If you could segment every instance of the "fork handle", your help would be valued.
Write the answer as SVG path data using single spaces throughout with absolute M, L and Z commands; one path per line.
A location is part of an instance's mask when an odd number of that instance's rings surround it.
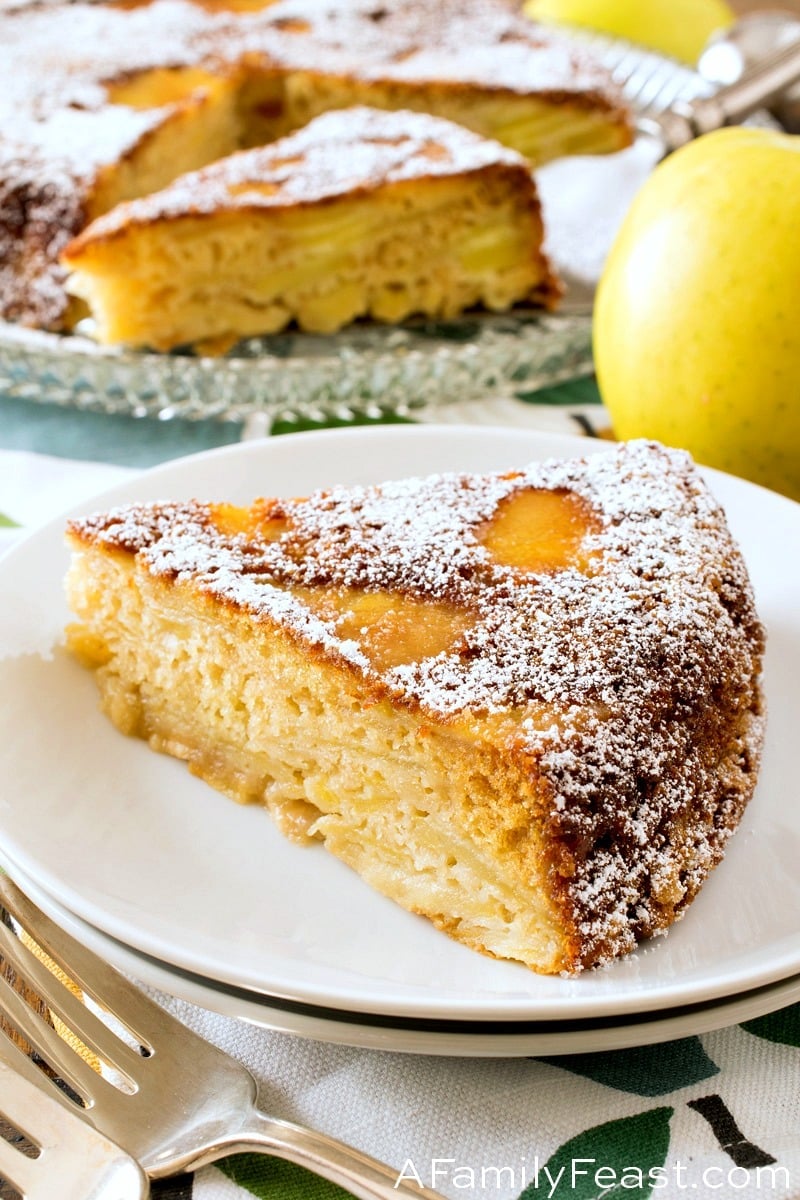
M 219 1140 L 200 1148 L 179 1165 L 181 1170 L 194 1170 L 232 1154 L 244 1152 L 259 1152 L 290 1161 L 338 1185 L 360 1200 L 408 1200 L 411 1196 L 419 1200 L 445 1200 L 440 1194 L 421 1185 L 417 1180 L 422 1177 L 422 1170 L 408 1160 L 403 1170 L 397 1170 L 332 1137 L 265 1114 L 254 1108 L 238 1130 L 221 1134 Z M 170 1173 L 177 1169 L 173 1162 Z

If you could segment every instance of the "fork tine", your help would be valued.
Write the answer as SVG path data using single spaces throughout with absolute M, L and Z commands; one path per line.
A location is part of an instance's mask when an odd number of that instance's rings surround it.
M 32 1190 L 39 1170 L 19 1150 L 0 1136 L 0 1180 L 5 1179 L 10 1182 L 24 1195 Z M 40 1074 L 23 1052 L 7 1038 L 0 1036 L 0 1070 L 4 1065 L 34 1084 L 38 1083 L 36 1076 Z M 39 1142 L 32 1132 L 34 1121 L 26 1116 L 24 1104 L 17 1100 L 10 1106 L 8 1102 L 8 1097 L 0 1098 L 0 1114 L 20 1133 L 39 1149 Z
M 48 1008 L 92 1051 L 107 1064 L 132 1080 L 142 1064 L 142 1056 L 126 1044 L 77 998 L 20 939 L 4 926 L 0 924 L 0 953 L 33 988 L 46 1003 Z
M 141 992 L 133 993 L 130 985 L 113 968 L 59 927 L 29 901 L 8 876 L 0 876 L 0 902 L 33 939 L 74 982 L 124 1025 L 141 1045 L 151 1047 L 158 1036 L 168 1036 L 174 1027 L 174 1020 Z
M 43 1076 L 37 1071 L 30 1075 L 31 1065 L 22 1052 L 7 1038 L 0 1037 L 0 1111 L 10 1124 L 37 1153 L 28 1155 L 22 1145 L 0 1138 L 0 1175 L 28 1200 L 51 1200 L 55 1193 L 63 1200 L 82 1200 L 100 1195 L 118 1200 L 146 1200 L 149 1190 L 144 1174 L 132 1158 L 81 1119 L 74 1107 L 67 1109 L 56 1103 L 55 1093 L 48 1089 Z
M 34 1064 L 28 1056 L 11 1038 L 6 1029 L 0 1032 L 0 1063 L 5 1063 L 11 1069 L 38 1087 L 47 1086 L 48 1081 L 41 1070 Z M 8 1011 L 5 1005 L 0 1001 L 0 1015 L 4 1015 Z M 69 1104 L 74 1104 L 65 1093 L 61 1093 Z
M 86 1101 L 103 1086 L 113 1093 L 117 1090 L 77 1054 L 59 1035 L 53 1028 L 45 1023 L 8 984 L 5 980 L 0 979 L 0 1007 L 11 1023 L 59 1076 Z
M 36 1160 L 31 1160 L 17 1150 L 4 1139 L 0 1137 L 0 1182 L 7 1179 L 22 1196 L 27 1196 L 33 1193 L 39 1171 L 36 1165 Z

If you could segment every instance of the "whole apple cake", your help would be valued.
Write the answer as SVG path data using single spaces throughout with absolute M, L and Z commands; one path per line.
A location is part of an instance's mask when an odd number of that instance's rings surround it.
M 265 804 L 287 837 L 320 841 L 383 893 L 476 950 L 548 973 L 572 972 L 617 958 L 680 917 L 720 859 L 754 789 L 764 729 L 760 673 L 763 639 L 745 566 L 717 503 L 687 456 L 651 443 L 631 443 L 598 455 L 490 475 L 446 474 L 367 487 L 333 488 L 300 500 L 259 500 L 249 508 L 197 501 L 137 504 L 70 522 L 69 601 L 79 621 L 69 629 L 69 646 L 96 674 L 104 710 L 119 729 L 187 762 L 191 771 L 239 801 Z
M 632 140 L 628 112 L 609 74 L 569 41 L 530 22 L 503 0 L 400 0 L 384 7 L 375 0 L 283 0 L 237 6 L 237 0 L 127 0 L 100 2 L 57 0 L 16 0 L 0 10 L 0 317 L 54 330 L 73 328 L 86 309 L 65 291 L 62 251 L 90 222 L 122 202 L 151 194 L 180 177 L 237 151 L 276 141 L 325 111 L 356 106 L 424 112 L 453 121 L 520 152 L 534 165 L 561 155 L 609 152 Z

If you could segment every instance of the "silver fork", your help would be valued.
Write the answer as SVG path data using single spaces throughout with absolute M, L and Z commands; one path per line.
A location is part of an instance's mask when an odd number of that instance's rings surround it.
M 723 85 L 672 59 L 622 40 L 580 30 L 572 30 L 572 36 L 586 47 L 596 59 L 604 65 L 622 91 L 632 111 L 636 132 L 655 138 L 664 157 L 695 138 L 724 126 L 738 124 L 784 95 L 800 81 L 800 41 L 790 35 L 774 40 L 773 45 L 761 38 L 758 53 L 751 55 L 739 76 Z M 766 23 L 766 14 L 755 13 L 736 23 L 713 43 L 717 55 L 726 42 L 733 48 L 744 35 L 753 44 L 759 23 Z M 753 27 L 746 36 L 746 27 L 749 21 Z
M 39 1072 L 41 1083 L 27 1078 L 29 1064 L 22 1052 L 7 1038 L 0 1034 L 0 1115 L 19 1136 L 13 1140 L 0 1137 L 0 1176 L 27 1200 L 51 1200 L 56 1195 L 62 1200 L 147 1200 L 150 1186 L 138 1165 L 112 1142 L 67 1110 L 45 1091 L 46 1078 Z
M 51 1094 L 132 1155 L 152 1179 L 198 1168 L 235 1152 L 256 1151 L 286 1159 L 334 1182 L 361 1200 L 387 1200 L 413 1196 L 439 1200 L 443 1197 L 355 1149 L 328 1136 L 270 1116 L 258 1109 L 256 1081 L 245 1067 L 186 1028 L 137 989 L 126 978 L 72 938 L 37 909 L 7 876 L 0 875 L 0 903 L 13 920 L 110 1019 L 112 1027 L 76 995 L 25 945 L 7 920 L 0 921 L 0 953 L 57 1018 L 105 1065 L 101 1075 L 0 976 L 0 1011 L 78 1099 L 54 1085 Z M 39 1068 L 21 1055 L 28 1078 L 43 1077 Z
M 738 80 L 720 88 L 711 95 L 690 100 L 676 100 L 664 111 L 655 114 L 644 111 L 638 116 L 636 123 L 639 132 L 655 137 L 661 142 L 664 155 L 671 153 L 695 138 L 726 126 L 739 124 L 758 110 L 774 101 L 800 80 L 800 44 L 794 42 L 776 48 L 748 69 Z

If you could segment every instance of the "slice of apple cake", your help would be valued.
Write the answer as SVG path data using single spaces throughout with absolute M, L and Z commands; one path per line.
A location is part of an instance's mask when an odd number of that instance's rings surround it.
M 92 224 L 66 248 L 63 260 L 72 273 L 67 288 L 89 302 L 100 341 L 146 344 L 159 349 L 216 338 L 229 339 L 277 331 L 293 321 L 307 331 L 331 332 L 364 315 L 391 323 L 416 313 L 449 318 L 476 304 L 500 311 L 519 301 L 551 303 L 558 288 L 542 250 L 543 233 L 538 198 L 528 165 L 519 154 L 445 120 L 423 114 L 358 108 L 331 112 L 270 146 L 239 153 L 180 179 L 159 193 L 121 205 Z
M 647 443 L 632 443 L 583 460 L 549 462 L 495 475 L 441 475 L 368 487 L 336 488 L 299 500 L 258 500 L 250 509 L 197 501 L 134 505 L 70 522 L 69 600 L 80 621 L 69 630 L 70 647 L 96 672 L 104 709 L 118 728 L 188 762 L 191 770 L 237 800 L 266 804 L 287 836 L 322 841 L 374 887 L 475 949 L 549 973 L 570 972 L 617 957 L 679 918 L 723 853 L 753 791 L 762 740 L 760 669 L 763 640 L 744 563 L 719 508 L 686 455 Z

